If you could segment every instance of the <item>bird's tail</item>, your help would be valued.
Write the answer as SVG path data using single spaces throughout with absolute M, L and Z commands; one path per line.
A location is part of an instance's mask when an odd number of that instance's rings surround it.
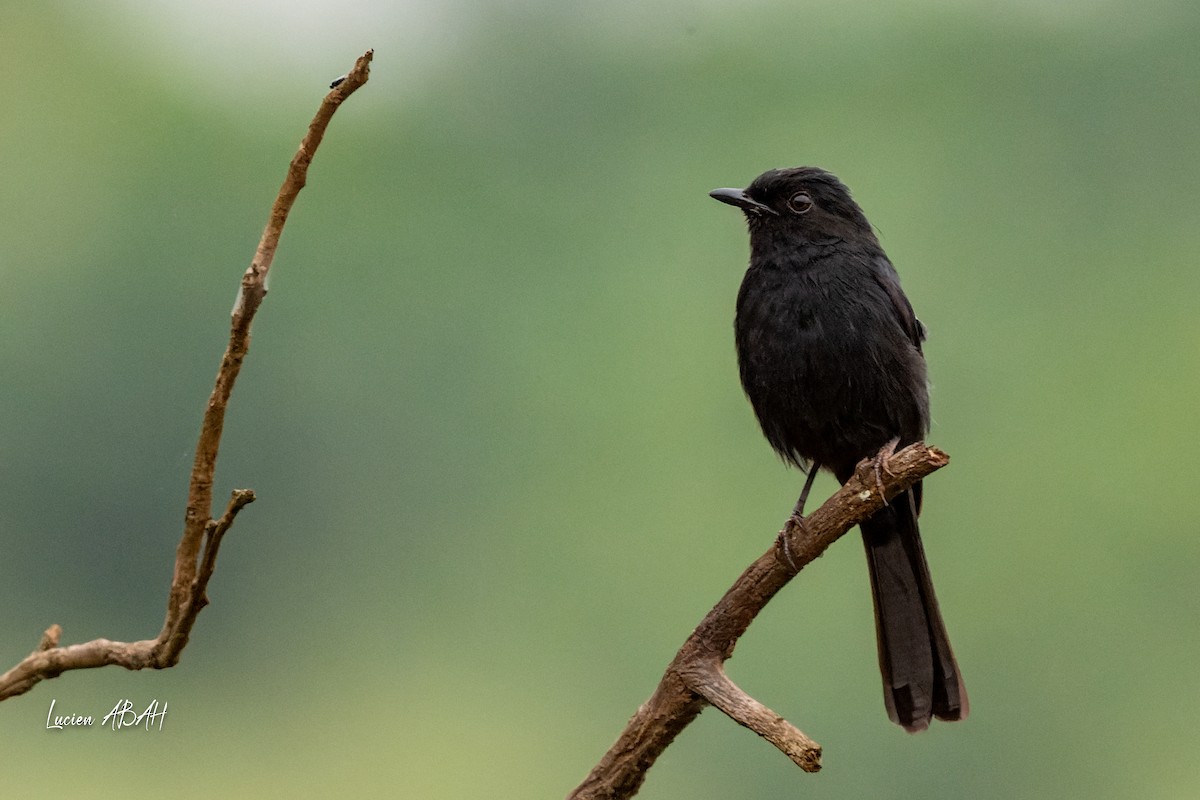
M 918 499 L 920 484 L 897 498 L 861 525 L 873 591 L 880 669 L 882 674 L 885 702 L 890 719 L 910 732 L 918 732 L 928 727 L 931 717 L 946 720 L 964 719 L 968 713 L 968 699 L 939 610 L 917 526 Z

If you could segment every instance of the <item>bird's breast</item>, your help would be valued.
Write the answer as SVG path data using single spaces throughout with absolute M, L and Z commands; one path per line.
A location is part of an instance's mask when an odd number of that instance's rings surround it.
M 830 466 L 856 462 L 893 437 L 918 438 L 923 434 L 924 366 L 919 353 L 898 331 L 887 298 L 879 293 L 869 275 L 865 281 L 852 270 L 758 268 L 748 270 L 738 295 L 735 335 L 742 384 L 769 442 L 785 459 L 798 463 L 808 459 Z

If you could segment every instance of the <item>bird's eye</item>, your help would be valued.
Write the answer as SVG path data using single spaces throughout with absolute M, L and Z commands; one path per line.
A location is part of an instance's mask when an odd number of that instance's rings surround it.
M 790 197 L 787 202 L 788 208 L 793 212 L 797 214 L 803 214 L 808 212 L 813 206 L 813 202 L 810 196 L 807 192 L 797 192 Z

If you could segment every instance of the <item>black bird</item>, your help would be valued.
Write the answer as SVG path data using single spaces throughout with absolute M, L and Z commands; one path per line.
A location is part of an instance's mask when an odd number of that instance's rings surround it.
M 768 442 L 785 461 L 810 472 L 794 514 L 799 518 L 816 470 L 827 469 L 843 484 L 853 475 L 856 464 L 890 444 L 902 446 L 922 440 L 930 425 L 926 367 L 921 345 L 926 333 L 900 286 L 899 279 L 860 207 L 836 176 L 812 166 L 766 171 L 744 189 L 716 189 L 710 196 L 743 210 L 750 233 L 751 259 L 738 295 L 735 334 L 741 381 Z M 861 525 L 874 599 L 879 660 L 889 718 L 912 733 L 926 729 L 932 717 L 954 721 L 967 717 L 967 697 L 936 600 L 917 525 L 922 489 L 919 483 Z

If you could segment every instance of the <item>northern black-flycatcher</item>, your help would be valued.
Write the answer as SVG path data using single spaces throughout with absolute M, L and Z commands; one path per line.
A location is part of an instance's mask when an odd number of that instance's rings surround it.
M 925 362 L 921 347 L 925 332 L 901 288 L 898 277 L 861 209 L 836 176 L 815 167 L 765 171 L 745 189 L 716 189 L 710 196 L 744 211 L 750 233 L 750 261 L 737 298 L 735 336 L 741 380 L 767 440 L 785 461 L 810 472 L 795 513 L 800 518 L 813 475 L 822 467 L 844 483 L 853 475 L 856 464 L 891 443 L 901 446 L 922 440 L 929 427 L 929 406 Z M 920 482 L 861 524 L 874 599 L 879 660 L 889 718 L 912 733 L 927 728 L 931 717 L 954 721 L 967 717 L 967 695 L 942 621 L 917 527 L 922 491 Z

